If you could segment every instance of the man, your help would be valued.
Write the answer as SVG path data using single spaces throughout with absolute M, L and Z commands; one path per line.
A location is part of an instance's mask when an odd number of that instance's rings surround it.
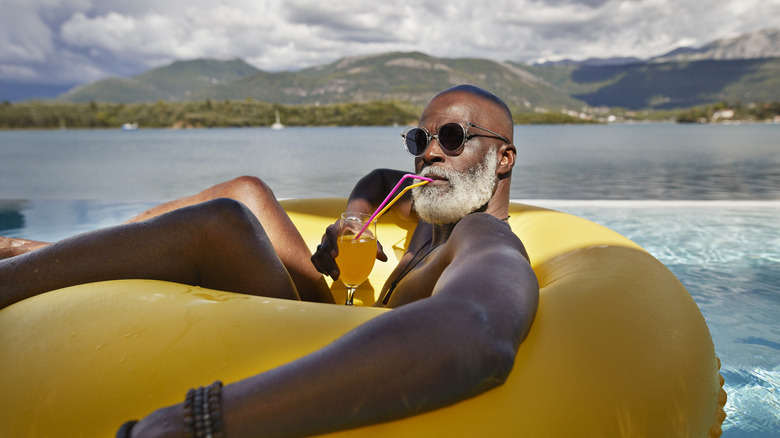
M 494 95 L 473 86 L 457 86 L 434 97 L 422 113 L 419 127 L 405 133 L 406 148 L 415 156 L 415 171 L 435 181 L 413 190 L 412 197 L 393 206 L 402 215 L 420 217 L 408 249 L 382 289 L 379 304 L 399 309 L 375 318 L 317 352 L 283 366 L 224 387 L 221 410 L 225 436 L 305 436 L 401 418 L 455 403 L 501 384 L 511 370 L 518 347 L 529 331 L 538 303 L 538 285 L 522 244 L 506 223 L 511 172 L 517 152 L 512 144 L 512 117 L 506 105 Z M 333 301 L 320 272 L 338 278 L 336 237 L 339 225 L 329 226 L 316 252 L 312 256 L 272 193 L 260 180 L 243 178 L 210 189 L 198 195 L 154 208 L 127 224 L 79 236 L 0 262 L 0 308 L 35 294 L 67 285 L 114 278 L 155 278 L 250 294 L 316 301 Z M 361 179 L 350 196 L 347 211 L 372 213 L 403 173 L 380 169 Z M 132 428 L 132 436 L 187 436 L 182 403 L 155 411 Z M 343 363 L 362 364 L 345 376 Z M 386 259 L 379 247 L 377 258 Z

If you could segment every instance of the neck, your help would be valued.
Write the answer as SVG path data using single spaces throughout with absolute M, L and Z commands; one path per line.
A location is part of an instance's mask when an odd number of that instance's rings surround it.
M 446 242 L 451 234 L 456 224 L 448 224 L 438 225 L 434 224 L 432 227 L 432 237 L 431 246 L 434 247 L 442 244 Z
M 508 217 L 510 195 L 509 197 L 510 182 L 510 178 L 506 178 L 504 179 L 500 179 L 497 185 L 496 190 L 487 205 L 485 212 L 499 219 L 503 220 Z

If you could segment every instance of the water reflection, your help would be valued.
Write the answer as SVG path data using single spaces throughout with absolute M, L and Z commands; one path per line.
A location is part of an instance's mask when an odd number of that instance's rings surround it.
M 0 230 L 22 230 L 25 226 L 25 220 L 22 211 L 26 209 L 26 203 L 21 201 L 17 202 L 11 201 L 0 202 Z

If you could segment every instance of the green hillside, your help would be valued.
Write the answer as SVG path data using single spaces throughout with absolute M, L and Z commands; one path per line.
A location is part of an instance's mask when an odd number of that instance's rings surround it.
M 306 69 L 296 73 L 262 73 L 238 81 L 201 90 L 193 98 L 236 99 L 251 97 L 257 100 L 289 104 L 359 102 L 390 100 L 409 102 L 416 105 L 423 105 L 436 93 L 457 84 L 470 83 L 491 90 L 505 98 L 510 105 L 521 111 L 531 105 L 558 108 L 566 106 L 580 107 L 582 103 L 547 85 L 525 72 L 518 73 L 517 69 L 507 65 L 483 59 L 439 59 L 420 53 L 393 53 L 368 57 L 346 58 L 328 65 Z
M 165 67 L 152 70 L 136 77 L 138 80 L 151 85 L 159 91 L 171 95 L 166 100 L 190 100 L 190 95 L 200 90 L 216 85 L 230 82 L 256 74 L 261 71 L 242 60 L 236 59 L 224 61 L 203 59 L 189 61 L 179 61 Z
M 61 96 L 56 100 L 71 102 L 109 102 L 118 103 L 153 102 L 158 100 L 175 101 L 189 100 L 192 94 L 202 89 L 256 74 L 259 70 L 240 59 L 226 60 L 214 60 L 200 59 L 189 61 L 178 61 L 166 66 L 129 78 L 111 78 L 87 84 L 76 88 Z
M 92 101 L 101 102 L 107 102 L 126 103 L 142 101 L 154 101 L 160 99 L 160 92 L 151 85 L 133 78 L 109 78 L 107 79 L 77 87 L 58 97 L 56 100 L 66 102 L 88 102 Z
M 512 65 L 481 59 L 440 59 L 416 52 L 406 53 L 391 53 L 373 56 L 345 58 L 330 64 L 292 72 L 271 73 L 260 71 L 239 60 L 226 62 L 209 60 L 179 62 L 127 79 L 109 79 L 86 85 L 62 96 L 58 100 L 74 102 L 115 102 L 124 103 L 156 101 L 239 100 L 250 98 L 260 101 L 290 105 L 297 104 L 327 104 L 353 102 L 362 103 L 380 100 L 409 102 L 414 105 L 422 105 L 436 93 L 457 84 L 471 83 L 499 93 L 517 112 L 530 112 L 533 107 L 545 107 L 555 110 L 565 107 L 582 107 L 582 102 L 572 98 L 529 73 Z
M 682 109 L 722 102 L 743 103 L 780 101 L 780 58 L 662 62 L 636 62 L 625 64 L 566 63 L 547 65 L 529 65 L 480 59 L 437 58 L 418 52 L 393 52 L 379 55 L 345 58 L 329 64 L 292 72 L 263 72 L 238 59 L 226 61 L 206 60 L 181 61 L 129 78 L 111 78 L 81 86 L 59 97 L 58 101 L 132 103 L 164 101 L 171 102 L 241 100 L 247 99 L 284 105 L 325 105 L 343 103 L 364 103 L 376 101 L 397 101 L 420 107 L 436 93 L 457 84 L 470 83 L 490 90 L 503 98 L 517 114 L 543 111 L 558 112 L 564 109 L 579 111 L 583 106 L 664 110 Z
M 725 101 L 733 103 L 780 101 L 780 58 L 764 59 L 734 60 L 711 60 L 686 62 L 640 63 L 621 65 L 595 66 L 582 64 L 533 66 L 529 70 L 591 106 L 623 107 L 629 109 L 679 109 Z

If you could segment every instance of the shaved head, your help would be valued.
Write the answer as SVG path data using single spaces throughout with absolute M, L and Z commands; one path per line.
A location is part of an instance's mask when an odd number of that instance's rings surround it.
M 500 98 L 486 90 L 470 84 L 461 84 L 448 89 L 436 95 L 431 101 L 432 102 L 438 98 L 451 94 L 466 94 L 477 98 L 481 101 L 486 103 L 490 113 L 488 115 L 494 122 L 496 127 L 500 127 L 502 129 L 501 133 L 507 137 L 512 143 L 513 139 L 513 133 L 514 123 L 511 111 L 506 103 Z

